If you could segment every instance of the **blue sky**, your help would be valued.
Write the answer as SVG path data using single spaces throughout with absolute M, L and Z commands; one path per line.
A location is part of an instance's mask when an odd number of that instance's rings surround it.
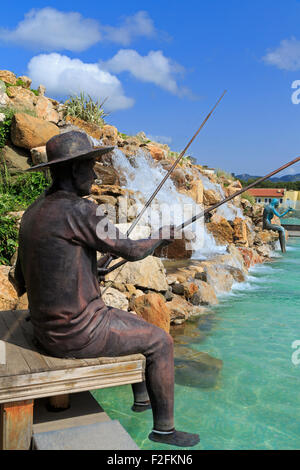
M 62 100 L 73 92 L 85 91 L 101 101 L 108 96 L 106 106 L 110 114 L 106 121 L 116 126 L 122 133 L 134 134 L 142 130 L 149 136 L 168 143 L 173 150 L 181 151 L 225 88 L 229 91 L 188 152 L 200 163 L 238 173 L 265 174 L 300 154 L 300 105 L 292 102 L 292 93 L 296 92 L 295 103 L 299 102 L 297 89 L 292 89 L 293 82 L 300 79 L 300 1 L 292 0 L 237 0 L 137 1 L 85 2 L 60 0 L 44 2 L 38 1 L 28 3 L 15 1 L 11 7 L 1 8 L 0 29 L 0 68 L 14 71 L 18 76 L 27 74 L 33 78 L 33 85 L 45 84 L 48 96 Z M 299 163 L 285 173 L 300 172 Z

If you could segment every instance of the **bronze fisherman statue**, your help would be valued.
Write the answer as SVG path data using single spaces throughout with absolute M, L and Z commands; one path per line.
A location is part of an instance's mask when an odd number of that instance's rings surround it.
M 120 236 L 120 232 L 112 225 L 94 202 L 82 197 L 90 194 L 91 186 L 96 176 L 93 169 L 96 158 L 113 148 L 94 148 L 87 135 L 81 132 L 71 131 L 54 137 L 48 141 L 46 147 L 48 162 L 29 168 L 34 171 L 47 166 L 51 170 L 52 186 L 25 211 L 20 225 L 18 258 L 13 282 L 20 296 L 27 290 L 30 314 L 36 343 L 41 350 L 58 357 L 86 358 L 104 356 L 118 356 L 141 353 L 146 357 L 146 382 L 133 385 L 134 400 L 133 411 L 143 411 L 151 406 L 153 415 L 153 429 L 149 436 L 151 440 L 181 447 L 192 446 L 199 442 L 199 435 L 178 431 L 174 427 L 173 407 L 174 403 L 174 375 L 173 342 L 171 336 L 161 329 L 130 313 L 105 305 L 102 299 L 97 274 L 96 252 L 107 253 L 132 261 L 143 259 L 157 247 L 174 239 L 174 228 L 170 228 L 171 235 L 167 240 L 162 238 L 162 228 L 152 239 L 134 240 Z M 97 229 L 98 222 L 107 226 L 107 234 L 116 233 L 114 239 L 106 235 L 99 236 Z

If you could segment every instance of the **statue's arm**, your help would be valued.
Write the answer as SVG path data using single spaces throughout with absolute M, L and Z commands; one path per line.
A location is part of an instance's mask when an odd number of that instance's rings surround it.
M 16 264 L 10 269 L 8 279 L 9 277 L 9 280 L 12 284 L 17 292 L 18 296 L 21 297 L 26 291 L 25 281 L 24 278 L 22 270 L 19 256 L 18 255 Z
M 277 211 L 275 210 L 277 209 L 273 209 L 275 215 L 280 218 L 287 214 L 290 210 L 291 209 L 288 209 L 281 214 Z

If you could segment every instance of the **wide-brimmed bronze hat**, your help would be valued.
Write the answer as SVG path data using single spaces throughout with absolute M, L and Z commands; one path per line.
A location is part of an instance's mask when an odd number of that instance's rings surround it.
M 69 131 L 52 137 L 46 144 L 47 162 L 36 165 L 29 168 L 25 171 L 35 171 L 39 169 L 57 164 L 65 163 L 66 162 L 77 159 L 89 159 L 96 158 L 113 150 L 115 147 L 94 147 L 89 137 L 85 133 L 78 131 Z

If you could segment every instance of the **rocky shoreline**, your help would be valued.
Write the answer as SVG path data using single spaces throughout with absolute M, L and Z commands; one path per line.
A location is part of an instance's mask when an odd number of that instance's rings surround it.
M 270 259 L 278 237 L 276 232 L 262 230 L 262 206 L 252 202 L 249 198 L 238 196 L 227 207 L 227 211 L 215 211 L 205 219 L 205 229 L 216 245 L 224 248 L 222 254 L 213 254 L 202 260 L 193 259 L 193 244 L 187 244 L 188 234 L 142 261 L 131 263 L 111 273 L 101 285 L 105 303 L 132 312 L 170 332 L 170 325 L 177 325 L 209 312 L 209 307 L 217 304 L 219 294 L 230 291 L 235 282 L 244 282 L 250 267 Z M 95 203 L 102 206 L 111 220 L 116 223 L 121 230 L 126 231 L 139 212 L 138 207 L 145 202 L 145 196 L 138 190 L 128 188 L 128 171 L 135 172 L 141 158 L 145 158 L 153 170 L 163 173 L 169 169 L 178 155 L 166 145 L 149 140 L 143 131 L 133 137 L 123 134 L 114 126 L 106 124 L 101 127 L 72 116 L 65 116 L 63 104 L 45 96 L 45 89 L 42 85 L 36 90 L 30 90 L 31 80 L 27 77 L 17 77 L 10 71 L 0 71 L 0 126 L 4 119 L 1 109 L 12 108 L 14 112 L 8 138 L 1 150 L 3 160 L 10 174 L 15 178 L 32 165 L 46 161 L 45 145 L 48 139 L 59 133 L 74 129 L 84 132 L 103 145 L 113 146 L 122 157 L 117 161 L 116 155 L 108 154 L 94 166 L 97 177 L 89 198 Z M 192 158 L 184 158 L 171 175 L 172 191 L 205 209 L 240 189 L 240 182 L 224 172 L 213 173 L 204 166 L 196 164 Z M 0 310 L 26 309 L 28 305 L 26 294 L 19 299 L 8 279 L 8 273 L 16 259 L 16 253 L 11 260 L 11 266 L 0 265 Z M 142 238 L 151 234 L 151 226 L 138 227 L 134 238 Z M 18 222 L 22 215 L 22 211 L 9 214 Z M 129 170 L 121 166 L 123 157 Z M 281 224 L 278 219 L 272 223 Z

